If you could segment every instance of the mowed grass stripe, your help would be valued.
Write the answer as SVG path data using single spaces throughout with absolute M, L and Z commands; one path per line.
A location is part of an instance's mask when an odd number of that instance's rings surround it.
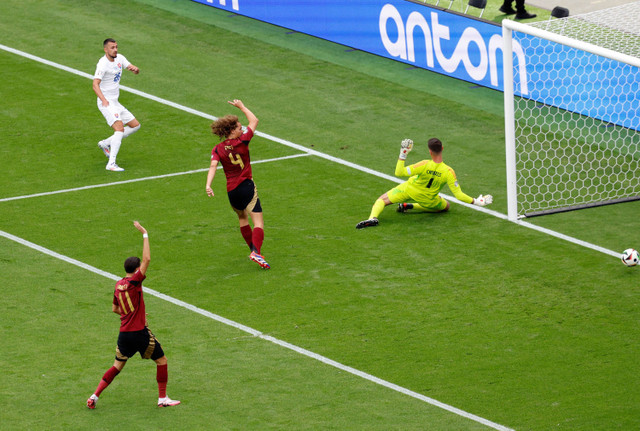
M 269 235 L 265 251 L 276 271 L 262 272 L 246 260 L 232 213 L 225 204 L 202 195 L 200 174 L 15 202 L 1 207 L 7 216 L 3 230 L 117 275 L 122 271 L 113 250 L 137 254 L 139 241 L 127 234 L 131 220 L 141 217 L 153 228 L 157 269 L 149 282 L 157 290 L 384 379 L 516 429 L 584 429 L 637 428 L 632 369 L 635 307 L 633 281 L 638 275 L 606 257 L 456 206 L 445 216 L 397 216 L 391 208 L 382 215 L 383 229 L 356 232 L 353 228 L 375 196 L 394 184 L 321 159 L 306 159 L 256 166 L 268 212 Z M 480 90 L 483 101 L 455 104 L 456 94 L 436 96 L 422 85 L 413 93 L 401 78 L 411 75 L 374 60 L 368 73 L 353 73 L 323 59 L 305 36 L 309 58 L 265 44 L 235 34 L 236 22 L 269 35 L 268 26 L 241 18 L 216 17 L 205 24 L 123 2 L 115 11 L 121 17 L 141 16 L 150 26 L 138 28 L 133 17 L 126 33 L 119 34 L 124 46 L 135 46 L 146 76 L 129 85 L 206 112 L 224 113 L 227 98 L 240 96 L 261 114 L 261 130 L 392 175 L 397 135 L 401 126 L 408 136 L 434 134 L 449 143 L 448 159 L 458 168 L 464 188 L 473 192 L 494 192 L 498 202 L 490 208 L 505 212 L 500 110 L 482 113 L 496 98 Z M 198 416 L 191 429 L 215 422 L 220 429 L 352 429 L 398 429 L 477 429 L 479 424 L 314 361 L 154 297 L 148 297 L 165 326 L 157 327 L 183 371 L 174 375 L 185 383 L 175 392 L 189 410 L 164 412 L 182 420 Z M 101 121 L 88 98 L 90 80 L 8 53 L 2 56 L 17 86 L 7 87 L 10 100 L 23 99 L 31 114 L 15 102 L 9 111 L 19 128 L 7 129 L 11 152 L 25 156 L 12 159 L 4 197 L 206 167 L 210 139 L 206 120 L 124 92 L 123 99 L 140 113 L 146 130 L 135 138 L 127 175 L 104 174 L 102 154 L 95 148 Z M 97 44 L 110 31 L 95 7 L 73 0 L 61 11 L 54 2 L 8 2 L 7 17 L 24 6 L 23 21 L 12 20 L 5 44 L 90 72 Z M 620 214 L 630 213 L 625 206 L 537 219 L 533 222 L 618 251 L 627 246 L 630 229 Z M 90 314 L 102 319 L 108 288 L 96 275 L 8 240 L 8 273 L 25 272 L 11 253 L 49 264 L 50 278 L 68 271 L 90 284 L 63 277 L 61 285 L 80 295 L 88 285 L 93 308 L 69 307 L 83 322 Z M 76 418 L 103 360 L 112 350 L 108 340 L 101 354 L 79 364 L 91 351 L 89 345 L 75 349 L 74 362 L 59 378 L 60 384 L 80 369 L 94 370 L 66 394 L 79 394 L 66 416 Z M 269 398 L 308 390 L 308 395 L 292 396 L 278 413 L 243 420 L 244 412 L 275 411 L 273 400 L 258 406 L 251 401 L 261 392 Z M 264 52 L 244 74 L 218 68 L 226 60 L 233 65 L 242 53 Z M 276 362 L 238 369 L 250 348 L 272 352 Z M 266 159 L 296 152 L 259 137 L 255 153 Z M 166 76 L 158 51 L 185 61 L 182 73 Z M 207 386 L 210 380 L 223 389 L 214 394 L 199 390 L 197 406 L 185 388 Z M 297 401 L 322 395 L 326 397 L 310 404 L 293 427 L 291 410 L 300 411 Z M 44 273 L 35 284 L 31 276 L 13 283 L 14 290 L 49 284 Z M 42 159 L 54 142 L 70 142 L 69 151 Z M 223 426 L 217 412 L 245 393 Z M 432 274 L 433 282 L 408 285 L 405 274 Z M 236 340 L 237 356 L 217 350 L 216 341 Z M 40 128 L 56 133 L 48 140 L 31 128 L 32 113 L 38 113 Z M 61 106 L 63 118 L 76 118 L 61 125 L 43 106 Z M 41 321 L 56 321 L 65 310 L 63 304 L 50 316 L 44 303 Z M 309 369 L 344 384 L 327 387 L 309 373 Z M 236 372 L 228 385 L 219 385 L 213 377 L 227 374 L 216 369 Z M 37 374 L 22 400 L 41 393 Z M 67 21 L 75 24 L 49 31 L 46 23 Z M 429 416 L 444 418 L 457 426 L 435 425 Z M 385 73 L 396 86 L 380 80 L 386 66 L 395 74 Z M 143 402 L 132 419 L 145 420 Z M 59 421 L 60 406 L 45 410 Z M 211 364 L 202 368 L 199 361 L 213 353 Z M 418 77 L 430 84 L 434 74 L 418 73 Z M 178 315 L 189 323 L 177 333 Z M 53 324 L 46 328 L 55 336 L 63 329 Z M 322 415 L 341 425 L 323 426 Z M 124 201 L 136 203 L 110 215 Z M 170 0 L 154 0 L 153 5 L 174 5 Z M 217 194 L 222 198 L 224 182 L 216 182 Z M 245 383 L 262 379 L 259 390 Z M 362 402 L 349 397 L 358 387 Z M 178 38 L 180 47 L 161 42 Z M 54 42 L 66 38 L 82 46 Z M 434 254 L 434 246 L 442 246 L 447 253 Z M 193 345 L 201 340 L 207 344 L 206 351 Z M 197 338 L 199 328 L 207 328 L 207 335 Z M 45 162 L 60 162 L 60 168 L 48 167 Z M 423 247 L 408 250 L 409 240 Z M 109 403 L 98 414 L 112 413 Z M 111 339 L 103 328 L 99 339 Z M 234 28 L 220 27 L 229 20 Z M 394 119 L 410 120 L 400 126 Z
M 144 292 L 148 294 L 229 326 L 233 327 L 254 336 L 270 342 L 359 377 L 429 404 L 499 431 L 513 431 L 509 428 L 504 426 L 415 392 L 348 366 L 292 344 L 264 334 L 259 331 L 185 302 L 144 286 Z M 6 232 L 0 230 L 0 236 L 55 258 L 115 281 L 119 280 L 121 277 L 99 269 L 95 267 L 56 252 Z
M 85 190 L 119 185 L 144 181 L 154 180 L 205 172 L 210 168 L 201 168 L 198 169 L 174 173 L 146 177 L 100 184 L 84 186 L 73 188 L 59 190 L 32 194 L 5 198 L 0 199 L 0 203 L 5 202 L 32 198 L 58 194 Z M 311 154 L 306 153 L 274 158 L 252 161 L 252 164 L 266 163 L 307 156 Z M 223 168 L 220 165 L 218 169 Z
M 262 132 L 257 131 L 256 135 L 272 141 L 306 153 L 310 155 L 314 155 L 339 164 L 400 184 L 403 180 L 387 174 L 326 154 Z M 620 253 L 605 248 L 549 229 L 538 226 L 525 221 L 513 221 L 520 226 L 540 232 L 577 245 L 603 253 L 616 258 L 620 258 Z M 121 86 L 122 90 L 130 92 L 144 98 L 211 120 L 215 121 L 217 117 L 159 97 L 125 86 Z M 80 71 L 7 46 L 0 44 L 0 49 L 83 77 L 93 79 L 92 75 Z M 451 196 L 441 193 L 443 197 L 451 202 L 485 213 L 504 220 L 508 220 L 506 215 L 486 208 L 464 203 Z

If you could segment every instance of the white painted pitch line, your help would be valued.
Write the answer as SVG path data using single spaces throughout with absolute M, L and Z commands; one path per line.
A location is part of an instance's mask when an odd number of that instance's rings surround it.
M 509 428 L 472 414 L 410 390 L 363 372 L 289 343 L 264 334 L 259 331 L 151 289 L 144 287 L 146 293 L 227 325 L 233 327 L 301 354 L 359 377 L 422 401 L 460 416 L 500 431 L 514 431 Z M 121 278 L 84 263 L 55 252 L 3 231 L 0 231 L 1 236 L 56 258 L 116 281 Z M 313 155 L 381 177 L 394 181 L 399 182 L 397 178 L 321 153 L 267 134 L 256 132 L 257 135 L 301 151 L 307 155 Z M 215 117 L 136 90 L 121 86 L 122 89 L 158 102 L 215 121 Z M 0 44 L 0 48 L 5 50 L 78 75 L 92 79 L 90 75 L 8 47 Z M 79 188 L 45 193 L 50 194 L 114 185 L 113 183 L 94 186 L 87 186 Z M 185 172 L 145 178 L 154 179 L 205 171 L 209 168 Z M 146 179 L 135 179 L 119 182 L 120 184 L 145 180 Z M 2 201 L 16 199 L 24 197 L 2 199 Z M 42 193 L 36 196 L 46 195 Z
M 450 201 L 499 218 L 542 233 L 618 258 L 621 254 L 570 236 L 523 221 L 512 221 L 504 214 L 484 208 L 465 203 L 445 194 L 440 194 L 445 198 Z M 385 179 L 398 183 L 403 182 L 396 177 L 382 173 L 348 161 L 326 154 L 262 132 L 257 131 L 256 135 L 300 151 L 312 155 Z M 215 121 L 217 117 L 138 90 L 121 85 L 121 89 L 156 102 L 208 119 Z M 0 44 L 0 49 L 71 73 L 86 78 L 93 79 L 92 75 L 7 46 Z
M 619 257 L 621 254 L 599 246 L 523 221 L 512 221 L 504 214 L 484 208 L 465 203 L 445 194 L 440 194 L 445 198 L 450 201 L 499 218 L 555 237 L 614 257 Z M 326 154 L 262 132 L 257 131 L 256 135 L 300 151 L 312 155 L 385 179 L 398 183 L 403 181 L 394 176 L 388 175 L 342 159 Z M 218 118 L 211 115 L 129 87 L 121 86 L 123 90 L 174 108 L 214 121 Z M 1 49 L 30 59 L 86 78 L 93 79 L 92 75 L 77 70 L 7 46 L 0 44 Z
M 468 204 L 449 196 L 443 195 L 447 198 L 459 204 L 470 208 L 519 225 L 568 242 L 609 255 L 620 259 L 621 253 L 610 250 L 605 248 L 552 230 L 521 220 L 513 221 L 508 219 L 507 215 L 488 209 L 485 207 L 478 207 L 472 204 Z
M 208 171 L 210 168 L 202 168 L 200 169 L 192 170 L 181 172 L 139 178 L 100 184 L 79 187 L 46 192 L 12 197 L 4 198 L 0 199 L 0 203 L 11 201 L 31 198 L 58 194 L 78 191 L 113 186 L 138 182 L 172 177 L 204 172 Z M 298 154 L 274 158 L 252 161 L 252 165 L 257 164 L 296 158 L 301 157 L 309 156 L 308 152 L 302 154 Z M 221 165 L 216 169 L 222 169 Z
M 145 293 L 229 326 L 236 328 L 253 336 L 273 343 L 308 357 L 379 385 L 427 403 L 499 431 L 514 431 L 504 426 L 446 404 L 434 399 L 415 392 L 340 363 L 313 352 L 265 334 L 259 331 L 205 310 L 193 305 L 146 287 L 142 287 Z M 46 248 L 16 236 L 0 230 L 0 236 L 55 258 L 115 281 L 120 281 L 120 277 Z
M 313 150 L 283 139 L 259 131 L 255 134 L 264 138 L 315 156 L 385 179 L 398 183 L 403 182 L 397 178 L 333 156 Z M 505 427 L 439 402 L 369 375 L 358 371 L 362 377 L 377 383 L 386 382 L 385 386 L 395 390 L 402 389 L 401 392 L 452 412 L 500 430 L 510 430 Z M 618 253 L 557 232 L 522 221 L 515 221 L 520 225 L 558 238 L 588 248 L 616 257 L 620 257 Z M 176 304 L 200 313 L 208 317 L 217 316 L 216 320 L 233 326 L 275 343 L 276 339 L 264 335 L 259 332 L 216 315 L 154 291 L 147 289 L 150 293 L 167 300 L 172 299 Z M 177 109 L 214 121 L 218 118 L 208 114 L 149 94 L 126 86 L 120 86 L 123 90 Z M 92 75 L 71 68 L 0 44 L 1 49 L 68 72 L 87 78 L 92 79 Z M 489 214 L 504 220 L 509 221 L 506 215 L 498 212 L 464 203 L 450 196 L 442 194 L 446 199 L 469 208 Z M 295 347 L 294 351 L 304 354 L 308 351 L 278 340 L 277 344 L 288 348 Z M 0 231 L 1 235 L 15 241 L 10 234 Z M 340 365 L 344 371 L 351 372 L 352 368 Z M 327 364 L 335 366 L 331 360 L 325 358 Z M 45 249 L 33 244 L 35 250 Z M 309 351 L 307 356 L 313 355 L 324 358 Z M 102 273 L 102 271 L 94 268 L 96 273 Z M 68 258 L 71 263 L 77 262 Z M 79 266 L 86 265 L 79 262 Z M 107 277 L 112 278 L 111 273 Z

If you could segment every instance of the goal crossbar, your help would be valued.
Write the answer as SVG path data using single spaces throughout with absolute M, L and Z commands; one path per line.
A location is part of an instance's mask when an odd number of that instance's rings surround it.
M 601 20 L 599 16 L 585 15 L 528 25 L 509 20 L 502 20 L 503 53 L 513 53 L 514 46 L 523 44 L 520 34 L 531 43 L 530 51 L 525 52 L 526 65 L 518 58 L 519 68 L 514 69 L 514 55 L 503 55 L 507 194 L 509 219 L 516 219 L 636 200 L 640 200 L 640 187 L 627 187 L 624 183 L 635 182 L 640 173 L 640 94 L 638 87 L 640 72 L 640 55 L 636 56 L 640 39 L 640 25 L 635 25 L 637 15 L 640 11 L 640 1 L 622 8 L 612 8 L 610 20 Z M 632 44 L 617 51 L 619 44 L 608 42 L 614 49 L 588 42 L 575 28 L 595 28 L 606 35 L 607 40 L 617 37 Z M 594 111 L 593 106 L 606 102 L 600 99 L 604 92 L 615 95 L 608 101 L 613 111 Z M 572 24 L 573 37 L 547 30 L 550 24 L 560 26 Z M 585 60 L 586 66 L 581 64 L 573 70 L 565 70 L 567 65 L 573 68 L 572 57 L 577 54 Z M 543 91 L 532 95 L 527 86 L 528 79 L 534 80 Z M 586 186 L 577 184 L 585 181 L 585 176 L 594 181 Z M 520 78 L 519 94 L 516 94 L 516 75 Z M 608 165 L 598 164 L 602 159 L 613 159 Z M 547 166 L 556 166 L 561 173 L 557 175 Z M 592 41 L 601 43 L 600 37 L 590 34 Z M 562 85 L 571 82 L 573 87 L 570 91 Z M 616 21 L 616 14 L 627 18 Z M 518 33 L 518 43 L 514 38 L 514 32 Z M 634 24 L 627 25 L 630 16 Z M 617 73 L 619 66 L 624 72 Z
M 507 19 L 502 21 L 503 30 L 505 28 L 512 31 L 517 31 L 551 41 L 580 50 L 604 57 L 616 61 L 640 68 L 640 58 L 635 57 L 603 47 L 555 33 L 539 28 Z

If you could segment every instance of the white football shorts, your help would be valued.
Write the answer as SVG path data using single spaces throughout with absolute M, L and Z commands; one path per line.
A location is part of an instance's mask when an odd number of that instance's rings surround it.
M 110 127 L 117 121 L 121 121 L 125 125 L 135 119 L 134 115 L 116 100 L 109 100 L 109 105 L 106 107 L 103 106 L 99 98 L 98 97 L 97 102 L 98 108 L 104 117 Z

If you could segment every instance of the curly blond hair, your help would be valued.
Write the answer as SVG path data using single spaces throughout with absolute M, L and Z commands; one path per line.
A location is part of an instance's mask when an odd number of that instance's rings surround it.
M 213 134 L 226 139 L 230 134 L 237 126 L 238 122 L 238 117 L 234 115 L 227 115 L 221 118 L 220 118 L 211 124 L 211 129 Z

